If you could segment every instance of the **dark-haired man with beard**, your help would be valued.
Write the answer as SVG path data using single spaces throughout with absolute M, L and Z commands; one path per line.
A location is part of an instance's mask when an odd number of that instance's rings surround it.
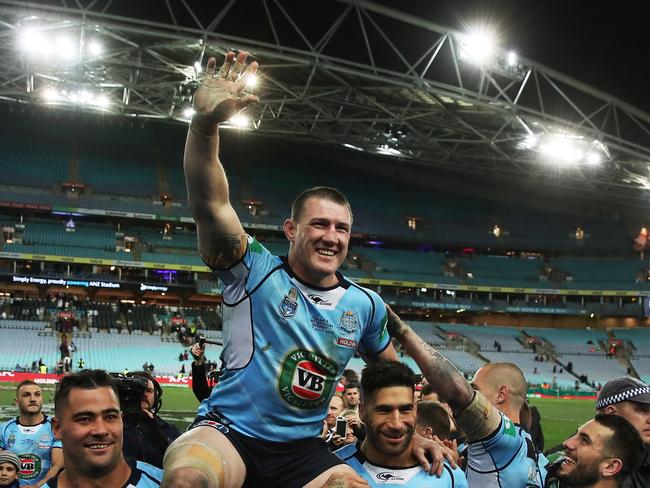
M 643 447 L 640 436 L 634 427 L 621 416 L 609 414 L 597 414 L 595 418 L 589 421 L 579 428 L 578 432 L 564 442 L 565 456 L 554 475 L 548 476 L 547 487 L 559 486 L 563 488 L 583 487 L 590 488 L 620 488 L 627 477 L 635 471 L 640 461 Z

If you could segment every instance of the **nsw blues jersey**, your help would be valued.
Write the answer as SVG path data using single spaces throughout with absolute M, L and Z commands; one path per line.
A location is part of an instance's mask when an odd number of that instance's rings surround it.
M 466 474 L 469 485 L 484 488 L 542 488 L 545 482 L 547 461 L 543 454 L 536 452 L 529 434 L 519 426 L 510 421 L 505 415 L 501 414 L 501 423 L 496 432 L 486 439 L 469 444 Z
M 330 399 L 335 392 L 336 381 L 357 349 L 368 355 L 377 355 L 389 345 L 385 305 L 377 294 L 351 282 L 339 274 L 339 284 L 325 289 L 311 287 L 294 276 L 286 262 L 272 254 L 254 239 L 249 236 L 247 250 L 242 260 L 229 269 L 216 271 L 226 285 L 223 294 L 223 333 L 224 341 L 222 374 L 210 397 L 201 403 L 198 413 L 203 416 L 216 409 L 232 428 L 248 436 L 276 442 L 295 440 L 320 435 Z
M 52 430 L 51 421 L 46 415 L 44 419 L 40 424 L 32 426 L 24 426 L 19 423 L 17 418 L 4 423 L 0 425 L 0 448 L 16 453 L 21 461 L 21 469 L 19 473 L 20 485 L 31 485 L 36 484 L 43 479 L 51 466 L 51 449 L 56 448 L 61 448 L 61 441 L 55 440 Z
M 159 487 L 162 479 L 163 473 L 161 469 L 140 461 L 134 461 L 130 460 L 129 463 L 131 470 L 131 474 L 128 480 L 121 488 L 155 488 Z M 58 488 L 58 475 L 42 486 L 42 488 Z
M 468 484 L 464 474 L 459 468 L 453 469 L 445 463 L 443 472 L 440 478 L 431 475 L 424 471 L 420 465 L 408 468 L 391 468 L 374 465 L 369 462 L 355 444 L 348 444 L 334 453 L 366 480 L 371 487 L 384 487 L 388 488 L 399 487 L 426 488 L 467 488 Z

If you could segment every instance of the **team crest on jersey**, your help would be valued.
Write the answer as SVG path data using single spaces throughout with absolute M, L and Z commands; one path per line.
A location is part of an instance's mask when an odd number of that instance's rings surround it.
M 285 318 L 289 318 L 294 316 L 296 312 L 298 305 L 298 291 L 296 288 L 292 287 L 282 301 L 279 307 L 280 314 Z
M 15 433 L 11 433 L 8 438 L 7 441 L 7 449 L 11 449 L 14 445 L 16 441 L 16 438 Z
M 299 349 L 289 353 L 283 362 L 278 383 L 279 391 L 283 399 L 291 405 L 300 408 L 315 408 L 324 404 L 329 398 L 338 370 L 338 365 L 328 358 L 311 351 Z
M 33 454 L 18 454 L 21 461 L 21 468 L 19 474 L 20 480 L 30 480 L 38 477 L 41 471 L 42 463 L 40 457 Z
M 359 329 L 359 321 L 355 313 L 351 311 L 346 311 L 341 315 L 339 326 L 342 331 L 348 334 L 355 334 Z

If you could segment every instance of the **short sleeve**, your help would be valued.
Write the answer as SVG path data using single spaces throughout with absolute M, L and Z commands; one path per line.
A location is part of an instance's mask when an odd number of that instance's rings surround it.
M 370 299 L 371 307 L 370 322 L 365 329 L 361 341 L 359 349 L 361 353 L 371 356 L 381 353 L 390 344 L 390 337 L 387 330 L 387 314 L 386 307 L 382 299 L 374 292 L 364 289 Z

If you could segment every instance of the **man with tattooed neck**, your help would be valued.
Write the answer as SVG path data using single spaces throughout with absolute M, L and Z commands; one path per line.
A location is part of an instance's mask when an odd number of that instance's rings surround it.
M 440 399 L 450 406 L 457 425 L 464 431 L 469 446 L 466 473 L 469 486 L 479 488 L 540 488 L 544 486 L 547 460 L 541 454 L 536 452 L 529 434 L 518 425 L 520 411 L 525 402 L 526 383 L 522 373 L 516 365 L 506 363 L 488 364 L 477 372 L 471 384 L 465 380 L 464 376 L 441 354 L 424 341 L 389 308 L 388 327 L 390 334 L 400 342 L 404 349 L 416 362 L 422 373 L 437 392 Z

